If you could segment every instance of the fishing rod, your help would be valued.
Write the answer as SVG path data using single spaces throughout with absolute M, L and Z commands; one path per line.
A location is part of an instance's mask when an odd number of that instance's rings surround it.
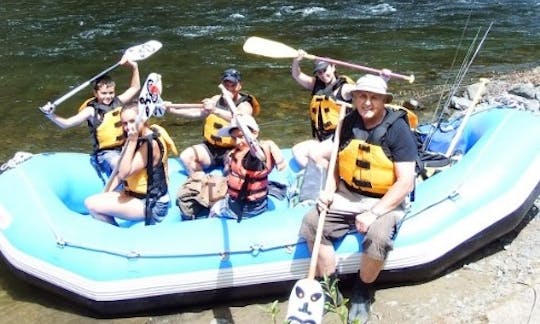
M 465 57 L 462 66 L 459 71 L 456 77 L 457 80 L 455 81 L 453 86 L 449 93 L 447 100 L 440 113 L 437 122 L 435 126 L 430 128 L 428 135 L 422 146 L 422 150 L 426 150 L 429 146 L 431 142 L 433 136 L 435 132 L 439 128 L 442 121 L 442 114 L 449 105 L 451 98 L 455 95 L 459 88 L 464 78 L 482 47 L 485 40 L 494 22 L 492 21 L 485 32 L 476 49 L 471 58 L 467 60 L 470 55 L 471 50 L 477 39 L 480 29 L 478 30 L 477 35 L 470 46 L 469 51 Z

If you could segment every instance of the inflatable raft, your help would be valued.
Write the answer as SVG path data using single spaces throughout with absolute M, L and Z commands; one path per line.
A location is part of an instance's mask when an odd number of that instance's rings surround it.
M 271 198 L 269 211 L 259 216 L 239 222 L 215 218 L 182 221 L 178 207 L 173 204 L 163 222 L 154 226 L 125 222 L 117 227 L 91 219 L 84 205 L 84 198 L 103 189 L 103 184 L 90 164 L 88 155 L 76 153 L 43 153 L 34 155 L 0 174 L 0 251 L 8 265 L 24 279 L 65 296 L 101 314 L 121 314 L 145 311 L 156 308 L 199 304 L 226 299 L 289 292 L 294 282 L 307 276 L 310 258 L 305 242 L 296 235 L 303 216 L 310 207 L 301 205 L 292 207 L 288 199 Z M 456 148 L 464 155 L 455 164 L 417 184 L 413 205 L 402 224 L 379 281 L 406 282 L 431 279 L 479 248 L 512 230 L 520 223 L 540 193 L 540 117 L 531 113 L 509 109 L 492 109 L 472 115 Z M 343 274 L 357 273 L 362 235 L 352 232 L 336 245 L 339 271 Z M 187 178 L 178 160 L 171 159 L 169 165 L 171 199 Z M 271 173 L 271 180 L 292 186 L 298 175 L 298 170 L 292 161 L 286 171 Z M 453 136 L 437 130 L 432 139 L 430 148 L 444 152 Z M 290 160 L 291 152 L 287 149 L 284 153 Z

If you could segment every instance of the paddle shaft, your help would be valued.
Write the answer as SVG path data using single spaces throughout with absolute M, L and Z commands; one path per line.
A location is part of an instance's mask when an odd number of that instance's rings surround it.
M 105 186 L 103 192 L 107 192 L 111 191 L 111 188 L 113 181 L 118 173 L 118 170 L 121 162 L 124 157 L 126 149 L 128 143 L 127 140 L 124 144 L 116 165 L 115 166 L 115 167 L 111 173 Z
M 485 87 L 489 80 L 485 78 L 481 78 L 481 83 L 477 91 L 473 100 L 467 109 L 466 113 L 451 142 L 445 154 L 446 157 L 450 157 L 454 153 L 455 147 L 460 139 L 467 123 L 475 107 L 480 100 L 483 94 Z
M 70 91 L 61 97 L 55 100 L 52 104 L 55 107 L 62 103 L 66 100 L 70 98 L 77 93 L 89 85 L 94 81 L 106 74 L 110 72 L 119 66 L 120 66 L 120 62 L 117 62 L 117 63 L 104 70 L 93 77 Z
M 325 186 L 325 190 L 326 192 L 330 191 L 332 183 L 335 179 L 335 177 L 331 176 L 335 171 L 339 147 L 340 136 L 342 121 L 345 115 L 346 107 L 345 105 L 342 105 L 340 111 L 338 124 L 336 128 L 333 142 L 331 155 L 327 172 L 327 176 Z M 322 238 L 322 234 L 325 220 L 328 208 L 324 208 L 320 213 L 313 247 L 312 252 L 308 274 L 308 279 L 314 279 L 315 277 L 316 269 L 321 242 Z
M 203 104 L 201 103 L 194 103 L 180 104 L 172 103 L 167 105 L 167 108 L 178 109 L 185 109 L 196 108 L 200 109 L 204 108 Z
M 360 70 L 379 75 L 383 74 L 383 70 L 373 68 L 361 65 L 351 63 L 326 57 L 321 57 L 309 54 L 303 56 L 308 59 L 325 61 L 329 63 L 347 67 L 353 69 Z M 393 78 L 405 80 L 409 81 L 409 83 L 413 83 L 415 79 L 414 75 L 409 76 L 391 72 L 391 73 L 386 74 Z
M 264 152 L 253 136 L 250 130 L 244 123 L 238 115 L 237 108 L 230 95 L 230 93 L 221 83 L 219 86 L 223 94 L 222 96 L 225 100 L 233 116 L 232 117 L 236 119 L 236 121 L 244 136 L 244 138 L 249 146 L 252 153 L 261 161 L 266 161 L 266 156 Z

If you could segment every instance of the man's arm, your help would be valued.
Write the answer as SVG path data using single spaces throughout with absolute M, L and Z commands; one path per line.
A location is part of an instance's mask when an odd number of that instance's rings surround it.
M 413 190 L 415 182 L 415 161 L 410 162 L 394 162 L 394 170 L 396 177 L 396 182 L 391 186 L 389 190 L 371 210 L 377 215 L 381 215 L 389 212 L 399 206 L 411 191 Z
M 204 110 L 204 109 L 199 107 L 199 108 L 193 107 L 195 108 L 176 108 L 169 106 L 166 103 L 165 106 L 168 112 L 179 117 L 190 118 L 195 119 L 202 118 L 208 115 Z
M 396 182 L 392 185 L 387 193 L 382 197 L 378 203 L 369 210 L 356 215 L 355 223 L 357 230 L 361 233 L 366 233 L 368 230 L 370 225 L 379 217 L 391 211 L 400 205 L 410 192 L 413 190 L 415 182 L 415 161 L 411 162 L 394 162 L 394 170 L 396 177 Z

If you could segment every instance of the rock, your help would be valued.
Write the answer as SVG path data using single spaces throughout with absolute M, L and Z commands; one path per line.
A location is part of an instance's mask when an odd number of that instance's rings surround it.
M 471 102 L 472 101 L 466 98 L 460 97 L 453 96 L 450 101 L 450 106 L 457 110 L 465 110 L 470 106 Z
M 472 101 L 475 98 L 479 95 L 480 97 L 484 95 L 485 94 L 487 90 L 485 88 L 481 90 L 481 93 L 479 94 L 478 93 L 482 84 L 480 81 L 479 83 L 477 83 L 467 86 L 465 93 L 465 98 L 466 98 Z
M 509 93 L 512 94 L 523 97 L 527 99 L 535 99 L 536 95 L 536 90 L 533 84 L 531 83 L 528 83 L 524 84 L 517 84 L 510 88 Z

